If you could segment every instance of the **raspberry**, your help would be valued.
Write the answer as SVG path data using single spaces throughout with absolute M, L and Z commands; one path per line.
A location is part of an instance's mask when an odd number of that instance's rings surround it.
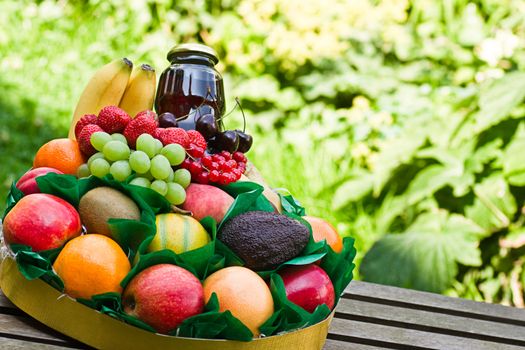
M 203 149 L 204 150 L 206 150 L 207 146 L 207 144 L 205 138 L 198 131 L 194 130 L 189 130 L 187 132 L 189 139 L 189 143 L 197 146 Z
M 166 128 L 161 132 L 160 137 L 161 142 L 165 145 L 175 143 L 179 144 L 185 148 L 188 148 L 189 144 L 189 138 L 187 133 L 183 128 L 169 127 L 171 128 Z
M 106 106 L 100 110 L 97 121 L 97 125 L 98 125 L 105 131 L 110 134 L 115 133 L 121 133 L 126 127 L 132 118 L 123 110 L 118 107 L 114 106 Z
M 78 120 L 75 126 L 75 136 L 78 140 L 80 134 L 82 130 L 86 125 L 93 124 L 97 124 L 97 116 L 93 114 L 86 114 Z
M 97 152 L 95 148 L 92 145 L 90 141 L 91 135 L 96 132 L 101 132 L 105 131 L 99 126 L 94 124 L 89 124 L 84 127 L 80 133 L 78 139 L 79 148 L 85 155 L 90 156 Z
M 146 116 L 153 119 L 156 119 L 157 116 L 156 113 L 150 110 L 145 110 L 140 112 L 134 117 L 136 118 L 142 116 Z
M 153 134 L 152 136 L 155 138 L 160 140 L 161 138 L 161 136 L 164 130 L 164 128 L 157 128 Z
M 233 154 L 233 159 L 238 162 L 241 162 L 246 163 L 247 159 L 244 153 L 238 151 Z
M 133 148 L 135 148 L 137 138 L 142 134 L 146 133 L 153 136 L 157 128 L 157 123 L 155 119 L 147 116 L 146 115 L 142 115 L 131 120 L 125 128 L 123 133 L 129 145 Z

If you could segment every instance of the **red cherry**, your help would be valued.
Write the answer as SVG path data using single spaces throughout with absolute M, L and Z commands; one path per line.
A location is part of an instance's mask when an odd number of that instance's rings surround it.
M 223 151 L 219 154 L 222 155 L 226 160 L 230 160 L 232 158 L 232 154 L 230 152 L 223 150 L 225 151 Z
M 247 159 L 243 152 L 236 151 L 238 152 L 234 152 L 233 157 L 234 160 L 238 162 L 241 162 L 246 163 L 247 161 Z
M 220 177 L 220 172 L 217 170 L 211 170 L 209 174 L 209 181 L 217 183 L 219 181 Z
M 206 171 L 199 173 L 196 177 L 196 182 L 202 184 L 208 184 L 209 182 L 209 173 Z
M 230 173 L 224 172 L 220 174 L 219 179 L 219 184 L 224 185 L 228 185 L 231 181 Z
M 190 164 L 193 162 L 188 158 L 186 158 L 180 166 L 181 168 L 189 170 L 190 168 Z
M 204 149 L 200 147 L 193 144 L 190 144 L 189 148 L 187 150 L 188 154 L 194 158 L 199 158 L 203 156 L 204 154 Z
M 223 162 L 227 161 L 226 160 L 223 156 L 219 154 L 216 154 L 212 156 L 213 161 L 220 163 L 221 161 Z
M 189 170 L 192 176 L 193 177 L 197 177 L 202 171 L 203 170 L 202 165 L 201 163 L 197 161 L 192 161 L 194 162 L 191 162 L 188 170 Z
M 209 155 L 204 155 L 203 157 L 202 155 L 201 161 L 202 165 L 208 168 L 211 168 L 212 166 L 213 161 L 211 156 Z
M 213 161 L 209 167 L 210 170 L 217 170 L 217 172 L 220 168 L 220 167 L 219 163 L 218 163 L 214 161 Z
M 235 176 L 235 181 L 239 180 L 241 178 L 242 172 L 239 168 L 234 168 L 236 169 L 232 169 L 231 173 Z

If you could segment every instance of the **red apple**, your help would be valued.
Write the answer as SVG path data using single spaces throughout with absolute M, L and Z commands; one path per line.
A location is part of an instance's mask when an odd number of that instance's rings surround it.
M 20 178 L 16 184 L 16 187 L 26 195 L 34 193 L 40 193 L 40 189 L 38 187 L 36 180 L 37 177 L 52 172 L 52 173 L 63 174 L 60 170 L 48 167 L 38 167 L 40 168 L 35 168 L 28 171 Z
M 219 224 L 234 201 L 234 198 L 222 190 L 214 186 L 201 184 L 191 183 L 186 189 L 186 199 L 183 205 L 183 209 L 192 212 L 194 218 L 200 221 L 203 217 L 210 216 Z
M 289 300 L 298 305 L 307 311 L 312 313 L 318 305 L 325 304 L 331 309 L 333 309 L 335 300 L 335 294 L 333 285 L 329 277 L 323 269 L 316 265 L 310 264 L 311 265 L 293 266 L 289 266 L 278 272 L 282 278 L 285 286 L 287 296 Z
M 4 237 L 7 244 L 21 244 L 31 246 L 34 251 L 39 251 L 57 248 L 62 246 L 68 240 L 80 235 L 81 231 L 81 221 L 78 213 L 72 205 L 60 198 L 49 194 L 35 193 L 23 197 L 11 210 L 5 218 L 3 225 Z
M 177 327 L 186 319 L 203 312 L 204 306 L 204 295 L 201 283 L 192 273 L 178 266 L 169 264 L 158 264 L 145 269 L 134 277 L 126 287 L 123 293 L 122 301 L 124 312 L 137 318 L 151 326 L 159 333 L 166 334 Z

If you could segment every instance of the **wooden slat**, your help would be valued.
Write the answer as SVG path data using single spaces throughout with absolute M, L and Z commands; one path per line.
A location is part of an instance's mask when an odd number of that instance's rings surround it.
M 323 350 L 377 350 L 377 347 L 375 346 L 366 345 L 362 344 L 351 344 L 347 342 L 343 341 L 339 341 L 330 339 L 327 339 L 325 344 L 323 348 Z
M 436 333 L 440 333 L 476 339 L 495 341 L 508 344 L 525 346 L 525 327 L 469 318 L 458 316 L 454 316 L 433 312 L 373 303 L 341 298 L 336 311 L 336 317 L 345 318 L 360 321 L 414 329 Z
M 473 349 L 480 350 L 523 350 L 524 347 L 505 344 L 501 344 L 473 339 L 469 339 L 441 334 L 431 333 L 415 330 L 368 323 L 334 318 L 331 324 L 329 338 L 335 340 L 349 343 L 348 349 L 352 349 L 353 344 L 362 344 L 372 346 L 376 348 L 397 349 L 425 350 L 430 349 L 457 350 Z
M 525 310 L 506 306 L 473 301 L 464 299 L 448 297 L 432 293 L 423 292 L 357 281 L 352 281 L 345 291 L 344 297 L 349 299 L 358 300 L 403 307 L 416 308 L 433 312 L 466 317 L 519 325 L 525 326 Z
M 0 337 L 0 349 L 19 350 L 69 350 L 72 348 L 55 345 L 38 343 L 22 340 L 17 339 L 7 338 Z
M 83 347 L 83 345 L 75 340 L 71 339 L 52 329 L 26 315 L 22 316 L 17 316 L 6 314 L 0 314 L 0 337 L 7 337 L 5 338 L 15 337 L 22 340 L 33 341 L 37 343 L 43 343 L 76 348 Z

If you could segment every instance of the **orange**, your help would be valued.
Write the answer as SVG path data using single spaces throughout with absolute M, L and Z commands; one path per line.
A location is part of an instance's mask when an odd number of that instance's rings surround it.
M 130 270 L 130 263 L 125 253 L 116 242 L 106 236 L 98 234 L 88 234 L 74 238 L 68 242 L 59 254 L 53 265 L 53 268 L 58 276 L 63 280 L 65 287 L 65 293 L 74 298 L 82 298 L 89 299 L 94 295 L 109 292 L 114 292 L 121 293 L 122 289 L 120 283 Z
M 259 327 L 274 313 L 274 305 L 271 293 L 265 282 L 261 277 L 251 270 L 247 268 L 236 266 L 222 269 L 212 274 L 204 281 L 203 286 L 205 302 L 207 303 L 214 291 L 218 298 L 221 312 L 228 310 L 249 328 L 255 336 L 259 335 Z
M 79 166 L 85 163 L 85 159 L 79 148 L 77 141 L 66 138 L 61 138 L 59 139 L 54 139 L 41 146 L 37 152 L 34 159 L 33 166 L 34 168 L 43 167 L 50 167 L 61 171 L 66 174 L 70 174 L 75 175 Z
M 343 246 L 341 237 L 333 226 L 325 220 L 315 217 L 307 216 L 302 217 L 311 224 L 313 237 L 316 242 L 325 239 L 327 243 L 334 251 L 338 253 L 342 251 Z

